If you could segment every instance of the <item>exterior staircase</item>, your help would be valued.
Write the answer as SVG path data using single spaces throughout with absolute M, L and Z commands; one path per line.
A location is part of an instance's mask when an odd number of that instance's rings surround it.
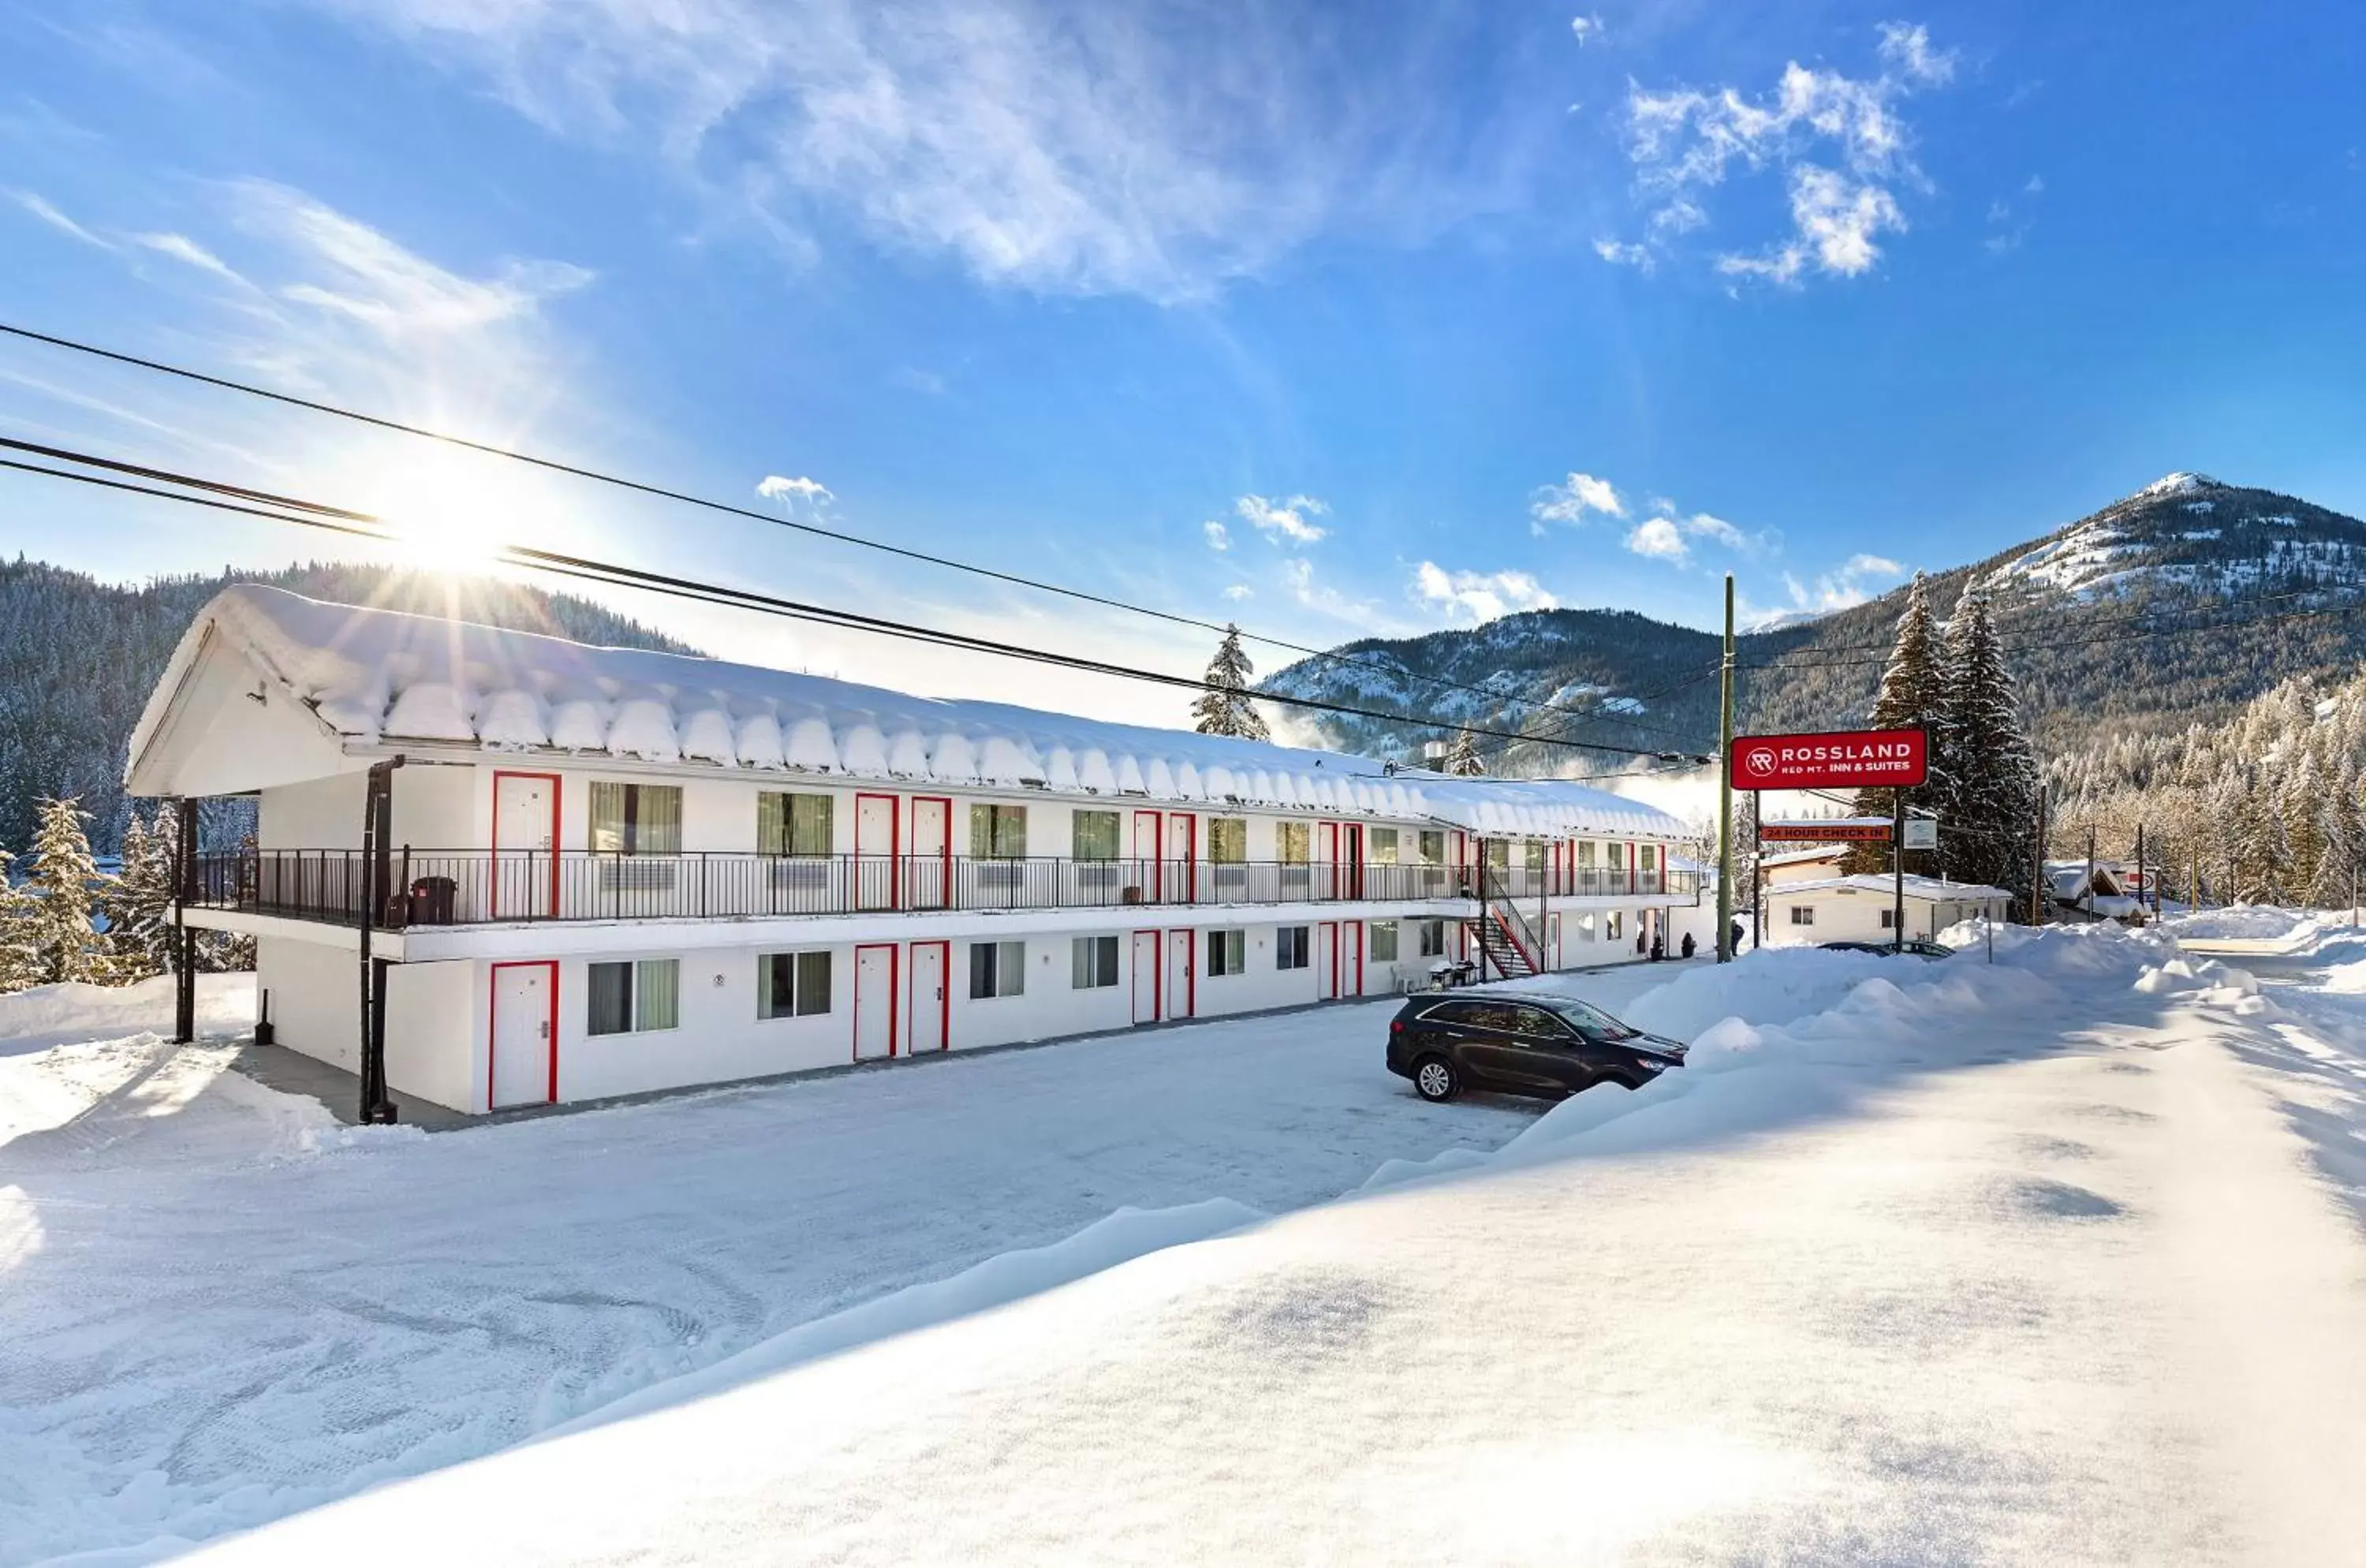
M 1482 975 L 1507 979 L 1536 975 L 1541 966 L 1542 941 L 1532 921 L 1505 893 L 1492 871 L 1482 869 L 1479 889 L 1484 908 L 1480 919 L 1470 922 L 1482 957 Z

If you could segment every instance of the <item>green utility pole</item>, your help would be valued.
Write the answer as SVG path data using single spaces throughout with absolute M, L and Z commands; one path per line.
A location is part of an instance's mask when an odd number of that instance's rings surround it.
M 1735 862 L 1733 838 L 1733 796 L 1729 761 L 1734 728 L 1734 694 L 1736 646 L 1734 625 L 1735 595 L 1734 577 L 1729 572 L 1724 585 L 1724 632 L 1721 672 L 1718 820 L 1718 877 L 1717 951 L 1719 964 L 1734 960 L 1732 938 Z

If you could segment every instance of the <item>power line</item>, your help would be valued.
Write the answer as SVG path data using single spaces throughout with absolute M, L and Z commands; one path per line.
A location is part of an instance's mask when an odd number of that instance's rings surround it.
M 926 643 L 1183 689 L 1205 690 L 1205 681 L 990 639 L 603 561 L 523 546 L 500 545 L 491 553 L 496 560 L 560 575 Z M 179 491 L 2 458 L 2 468 L 399 545 L 402 537 L 372 514 L 160 469 L 0 438 L 0 446 L 33 451 L 64 460 L 185 487 Z M 1309 710 L 1413 724 L 1426 722 L 1415 716 L 1312 698 L 1274 696 L 1265 699 Z M 1631 757 L 1633 749 L 1470 726 L 1443 726 L 1476 735 Z
M 1238 628 L 878 540 L 535 455 L 345 408 L 1 321 L 0 333 L 155 373 L 524 464 L 631 491 L 886 553 L 899 558 L 1206 631 L 1222 633 Z M 1566 709 L 1547 701 L 1498 693 L 1440 676 L 1417 674 L 1403 667 L 1302 645 L 1256 632 L 1239 632 L 1257 643 L 1334 663 L 1382 673 L 1583 718 L 1599 714 L 1603 709 Z M 1279 700 L 1261 691 L 1247 694 L 1264 700 Z

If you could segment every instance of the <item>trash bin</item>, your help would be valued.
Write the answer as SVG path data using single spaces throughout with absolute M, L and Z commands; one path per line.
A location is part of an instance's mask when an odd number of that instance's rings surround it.
M 447 925 L 454 922 L 457 884 L 454 878 L 444 876 L 427 876 L 415 879 L 411 886 L 410 922 L 415 925 Z

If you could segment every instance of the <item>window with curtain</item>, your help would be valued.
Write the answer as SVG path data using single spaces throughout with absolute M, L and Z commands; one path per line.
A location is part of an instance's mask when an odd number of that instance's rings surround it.
M 1023 995 L 1025 966 L 1025 942 L 1015 941 L 970 944 L 971 973 L 969 996 L 973 1000 Z
M 679 959 L 669 958 L 595 964 L 589 964 L 587 1034 L 604 1035 L 674 1029 L 679 1023 Z
M 1618 941 L 1623 939 L 1623 911 L 1607 911 L 1604 917 L 1605 935 L 1607 940 Z
M 1278 928 L 1276 945 L 1277 959 L 1276 967 L 1279 970 L 1303 969 L 1309 965 L 1309 927 L 1301 926 Z
M 1238 975 L 1245 971 L 1245 934 L 1242 930 L 1210 931 L 1207 939 L 1207 971 L 1211 977 Z
M 1395 828 L 1374 828 L 1369 829 L 1367 837 L 1367 852 L 1371 863 L 1393 865 L 1399 863 L 1399 831 Z
M 679 786 L 594 781 L 590 784 L 590 847 L 596 852 L 630 854 L 680 854 L 682 829 L 682 792 Z
M 1371 959 L 1377 963 L 1395 962 L 1399 954 L 1399 926 L 1396 920 L 1375 920 L 1369 923 L 1369 942 Z
M 1545 869 L 1547 855 L 1547 846 L 1543 841 L 1530 840 L 1525 845 L 1525 865 L 1527 872 L 1536 874 L 1541 874 Z
M 1419 944 L 1419 957 L 1441 957 L 1445 951 L 1445 926 L 1442 919 L 1418 922 Z
M 1073 813 L 1073 859 L 1081 862 L 1111 862 L 1119 858 L 1120 816 L 1116 811 L 1077 810 Z
M 1613 842 L 1605 845 L 1606 863 L 1611 869 L 1619 869 L 1625 867 L 1627 847 L 1624 843 Z
M 834 852 L 832 797 L 826 794 L 766 792 L 758 795 L 758 852 L 768 855 L 817 857 Z
M 1020 860 L 1027 855 L 1026 807 L 1022 805 L 997 805 L 979 803 L 970 807 L 971 838 L 971 857 L 981 860 Z
M 1657 864 L 1657 847 L 1652 845 L 1644 845 L 1639 848 L 1639 866 L 1642 871 L 1649 872 L 1654 870 Z
M 1814 923 L 1816 910 L 1812 905 L 1796 904 L 1790 907 L 1789 917 L 1789 923 L 1796 926 L 1808 926 Z
M 1418 834 L 1418 850 L 1420 862 L 1432 865 L 1442 864 L 1446 859 L 1445 834 L 1442 830 L 1420 830 Z
M 831 955 L 828 951 L 760 954 L 758 959 L 759 1019 L 769 1019 L 828 1014 L 831 1010 Z
M 1484 840 L 1484 863 L 1488 867 L 1495 869 L 1508 868 L 1510 845 L 1507 840 L 1497 838 Z
M 1244 818 L 1211 818 L 1208 826 L 1208 854 L 1211 862 L 1224 864 L 1245 863 L 1247 857 L 1247 823 Z
M 1114 935 L 1076 937 L 1073 942 L 1072 963 L 1072 987 L 1077 989 L 1111 988 L 1119 984 L 1119 938 Z
M 1597 863 L 1597 844 L 1592 840 L 1579 842 L 1576 847 L 1576 863 L 1581 868 L 1594 868 Z
M 1277 859 L 1287 864 L 1305 864 L 1311 862 L 1311 824 L 1303 821 L 1284 821 L 1277 824 Z

